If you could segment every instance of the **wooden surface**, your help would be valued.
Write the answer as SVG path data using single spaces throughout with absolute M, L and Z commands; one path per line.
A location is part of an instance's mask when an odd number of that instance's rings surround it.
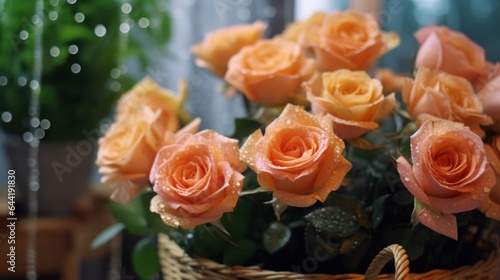
M 109 189 L 92 189 L 89 195 L 79 200 L 75 205 L 74 213 L 69 217 L 40 217 L 36 219 L 36 268 L 38 275 L 59 275 L 61 280 L 79 280 L 80 265 L 83 260 L 99 259 L 110 254 L 110 246 L 104 246 L 95 250 L 90 247 L 92 240 L 103 230 L 113 224 L 113 220 L 105 206 L 109 196 Z M 17 217 L 15 241 L 16 267 L 14 273 L 7 270 L 7 251 L 11 245 L 7 244 L 7 238 L 0 238 L 0 279 L 10 279 L 14 277 L 24 277 L 26 273 L 26 260 L 28 233 L 31 225 L 28 217 Z M 6 188 L 1 188 L 0 199 L 0 237 L 8 237 L 7 218 L 7 201 Z

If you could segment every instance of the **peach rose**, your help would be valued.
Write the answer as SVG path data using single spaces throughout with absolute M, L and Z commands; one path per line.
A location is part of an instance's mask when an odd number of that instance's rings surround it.
M 285 108 L 281 115 L 266 127 L 264 136 L 259 129 L 250 135 L 240 150 L 241 158 L 257 175 L 258 182 L 262 188 L 273 192 L 275 198 L 290 206 L 303 207 L 311 206 L 318 200 L 323 202 L 329 193 L 339 188 L 345 175 L 352 166 L 342 155 L 345 146 L 342 140 L 335 135 L 332 128 L 332 120 L 329 115 L 323 114 L 314 116 L 307 112 L 302 107 L 289 104 Z
M 256 22 L 252 24 L 238 25 L 220 29 L 214 32 L 206 34 L 203 41 L 192 46 L 191 50 L 195 55 L 197 57 L 195 62 L 199 67 L 203 67 L 211 69 L 213 73 L 222 78 L 225 74 L 227 70 L 227 64 L 232 56 L 245 46 L 250 45 L 261 39 L 264 29 L 268 26 L 262 22 Z
M 437 26 L 434 25 L 420 28 L 414 35 L 420 45 L 415 62 L 417 68 L 424 67 L 435 69 L 440 69 L 450 74 L 460 76 L 472 82 L 478 77 L 485 74 L 491 69 L 492 65 L 486 61 L 484 49 L 477 45 L 466 36 L 459 32 L 453 31 L 444 26 Z
M 228 66 L 228 70 L 225 76 L 226 81 L 240 91 L 249 99 L 257 103 L 268 105 L 283 105 L 296 99 L 301 99 L 301 95 L 305 95 L 301 87 L 301 83 L 310 79 L 316 71 L 314 60 L 307 57 L 299 44 L 279 38 L 259 41 L 253 45 L 245 47 L 230 59 Z
M 374 130 L 378 128 L 378 121 L 382 120 L 387 114 L 395 108 L 396 101 L 394 93 L 384 97 L 382 90 L 382 86 L 379 80 L 371 78 L 366 72 L 361 71 L 338 70 L 334 72 L 324 72 L 322 75 L 322 88 L 320 91 L 308 90 L 307 94 L 307 98 L 311 103 L 312 113 L 317 114 L 324 112 L 331 114 L 335 123 L 335 132 L 341 139 L 354 139 L 369 131 Z
M 185 94 L 184 87 L 186 86 L 181 83 L 181 87 L 179 98 L 172 92 L 159 86 L 155 81 L 148 77 L 146 77 L 135 85 L 133 88 L 120 97 L 116 109 L 116 119 L 118 122 L 130 117 L 130 115 L 135 114 L 139 106 L 147 106 L 153 111 L 161 110 L 162 123 L 167 131 L 177 131 L 180 126 L 180 121 L 178 115 Z
M 481 128 L 481 125 L 488 125 L 492 123 L 491 118 L 484 114 L 482 106 L 471 85 L 466 79 L 446 73 L 437 69 L 429 69 L 421 66 L 418 71 L 414 81 L 407 79 L 403 88 L 402 93 L 403 101 L 406 103 L 408 112 L 413 119 L 420 123 L 429 118 L 451 120 L 463 123 L 482 138 L 485 134 Z
M 403 184 L 418 200 L 426 205 L 435 209 L 435 211 L 427 211 L 418 216 L 419 221 L 431 228 L 455 239 L 457 235 L 456 228 L 456 218 L 452 214 L 471 210 L 477 208 L 488 195 L 490 189 L 495 183 L 495 175 L 487 159 L 483 143 L 480 137 L 462 124 L 444 120 L 424 122 L 417 132 L 411 136 L 411 155 L 413 168 L 404 157 L 398 157 L 397 166 Z M 439 223 L 438 217 L 442 217 L 449 222 Z M 433 213 L 436 215 L 435 219 L 430 217 Z
M 486 216 L 492 219 L 500 220 L 500 136 L 493 136 L 489 143 L 490 144 L 485 144 L 486 155 L 495 173 L 496 177 L 496 183 L 491 190 L 488 196 L 478 209 L 483 212 L 484 212 Z
M 307 38 L 312 28 L 316 28 L 322 25 L 323 21 L 327 17 L 327 13 L 321 12 L 314 12 L 309 18 L 304 21 L 300 22 L 293 22 L 287 25 L 287 26 L 280 36 L 285 39 L 293 41 L 302 44 L 306 43 L 308 40 Z
M 319 66 L 322 71 L 333 71 L 339 69 L 362 70 L 368 70 L 377 59 L 384 54 L 399 45 L 399 36 L 395 33 L 383 33 L 375 19 L 367 13 L 351 11 L 343 11 L 329 14 L 324 20 L 320 27 L 312 30 L 308 36 L 308 43 L 312 48 Z
M 154 186 L 154 190 L 157 194 L 151 201 L 150 210 L 160 215 L 164 223 L 172 227 L 193 228 L 201 224 L 215 221 L 221 218 L 223 213 L 233 211 L 242 188 L 244 178 L 241 173 L 245 168 L 239 158 L 238 141 L 223 136 L 212 130 L 205 130 L 195 134 L 186 134 L 179 138 L 174 144 L 163 147 L 158 153 L 151 171 L 150 180 Z
M 488 82 L 482 87 L 478 93 L 478 96 L 482 104 L 485 113 L 493 119 L 494 126 L 499 133 L 500 131 L 500 109 L 499 111 L 500 105 L 500 75 L 496 75 Z
M 127 203 L 132 200 L 135 196 L 147 186 L 150 170 L 156 155 L 161 146 L 173 142 L 177 136 L 187 132 L 196 132 L 201 121 L 197 119 L 175 134 L 164 126 L 164 121 L 161 110 L 153 111 L 150 107 L 144 106 L 140 106 L 134 114 L 130 114 L 128 118 L 114 123 L 99 141 L 99 146 L 96 163 L 99 167 L 99 173 L 103 175 L 101 179 L 102 183 L 118 185 L 111 197 L 112 200 L 123 203 Z

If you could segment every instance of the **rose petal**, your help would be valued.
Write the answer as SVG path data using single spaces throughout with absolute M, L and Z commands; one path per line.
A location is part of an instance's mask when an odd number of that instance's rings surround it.
M 404 185 L 416 198 L 424 203 L 430 205 L 434 205 L 431 204 L 427 195 L 421 188 L 418 183 L 413 173 L 412 168 L 408 162 L 404 157 L 400 156 L 397 160 L 397 169 L 400 175 L 401 180 Z
M 417 215 L 417 219 L 424 225 L 433 230 L 437 232 L 458 241 L 457 223 L 455 216 L 451 214 L 437 215 L 433 211 L 423 208 Z

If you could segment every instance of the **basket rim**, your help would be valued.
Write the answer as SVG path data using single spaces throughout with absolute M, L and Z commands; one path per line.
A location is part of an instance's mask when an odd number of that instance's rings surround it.
M 409 260 L 403 247 L 397 244 L 390 245 L 382 250 L 375 258 L 365 274 L 350 273 L 338 274 L 334 275 L 313 273 L 314 274 L 305 274 L 289 271 L 279 271 L 265 270 L 257 266 L 230 266 L 218 263 L 212 260 L 200 257 L 191 257 L 176 243 L 168 237 L 168 235 L 159 233 L 158 236 L 158 251 L 162 267 L 162 274 L 168 275 L 169 279 L 343 279 L 347 280 L 368 279 L 395 279 L 399 280 L 416 279 L 457 279 L 456 277 L 460 277 L 459 279 L 492 279 L 492 276 L 496 275 L 500 276 L 500 246 L 491 252 L 488 258 L 480 260 L 474 264 L 462 266 L 451 270 L 441 269 L 435 269 L 422 273 L 410 273 L 409 266 Z M 394 258 L 396 271 L 393 273 L 379 275 L 380 270 Z M 382 254 L 383 261 L 379 262 L 376 259 Z

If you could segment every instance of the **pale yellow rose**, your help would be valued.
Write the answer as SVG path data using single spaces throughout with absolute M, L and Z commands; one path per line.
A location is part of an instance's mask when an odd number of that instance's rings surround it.
M 324 202 L 329 193 L 338 189 L 341 185 L 345 175 L 352 167 L 351 163 L 345 159 L 342 154 L 345 147 L 344 142 L 333 133 L 331 116 L 325 114 L 313 115 L 305 111 L 303 107 L 289 104 L 285 108 L 280 116 L 267 126 L 264 135 L 260 129 L 250 135 L 240 150 L 241 158 L 251 169 L 257 173 L 257 179 L 261 187 L 272 192 L 275 198 L 287 205 L 299 207 L 308 207 L 319 201 Z
M 150 174 L 150 181 L 154 186 L 154 190 L 158 195 L 152 199 L 150 207 L 151 211 L 160 215 L 164 223 L 172 227 L 193 228 L 201 224 L 213 222 L 221 218 L 225 212 L 232 212 L 239 198 L 243 185 L 244 177 L 241 173 L 245 168 L 239 157 L 238 141 L 221 135 L 213 130 L 205 130 L 195 134 L 186 134 L 178 138 L 176 142 L 164 147 L 159 151 Z
M 414 80 L 407 79 L 403 88 L 402 93 L 403 100 L 407 106 L 407 110 L 413 120 L 417 121 L 417 125 L 428 119 L 444 119 L 463 123 L 482 138 L 485 134 L 481 127 L 483 125 L 488 125 L 492 123 L 492 119 L 485 114 L 481 103 L 469 81 L 461 77 L 452 75 L 439 70 L 420 67 Z
M 315 12 L 307 19 L 301 22 L 293 22 L 287 25 L 284 31 L 279 36 L 285 39 L 293 41 L 301 44 L 305 44 L 308 40 L 307 38 L 310 34 L 311 29 L 317 28 L 322 25 L 324 20 L 328 14 L 324 12 Z
M 200 67 L 205 67 L 211 69 L 213 73 L 222 78 L 225 74 L 227 70 L 227 64 L 232 56 L 245 46 L 250 45 L 261 39 L 263 33 L 267 25 L 262 22 L 256 22 L 252 24 L 238 25 L 220 29 L 206 35 L 205 36 L 203 41 L 192 46 L 191 50 L 196 56 L 196 64 Z
M 377 122 L 381 121 L 387 114 L 395 108 L 396 101 L 394 93 L 385 96 L 382 92 L 382 86 L 379 80 L 371 78 L 366 72 L 362 71 L 338 70 L 334 72 L 324 72 L 322 75 L 322 87 L 320 91 L 311 89 L 307 93 L 307 98 L 311 103 L 312 112 L 315 114 L 325 112 L 333 116 L 335 124 L 335 133 L 343 139 L 351 139 L 356 138 L 367 132 L 377 129 L 379 126 Z
M 420 28 L 414 35 L 420 44 L 415 63 L 417 67 L 425 67 L 435 69 L 440 69 L 450 74 L 460 76 L 468 80 L 472 83 L 479 77 L 490 71 L 492 64 L 486 61 L 484 49 L 475 43 L 462 33 L 451 30 L 444 26 L 437 26 L 433 25 Z
M 485 213 L 486 216 L 492 219 L 500 220 L 500 136 L 493 136 L 489 142 L 485 144 L 485 148 L 486 154 L 491 166 L 495 173 L 496 177 L 496 184 L 492 187 L 488 197 L 485 200 L 478 209 L 479 210 Z
M 228 66 L 228 70 L 225 76 L 226 81 L 240 91 L 249 99 L 257 103 L 267 105 L 284 105 L 288 102 L 292 102 L 296 100 L 304 99 L 305 94 L 301 86 L 302 82 L 309 80 L 317 70 L 313 59 L 307 58 L 303 50 L 299 44 L 286 40 L 278 38 L 266 40 L 261 40 L 250 46 L 245 47 L 230 59 Z
M 153 111 L 160 110 L 162 121 L 162 125 L 164 125 L 166 130 L 173 131 L 177 131 L 180 127 L 180 123 L 179 114 L 182 109 L 180 109 L 184 100 L 185 91 L 183 81 L 181 81 L 180 88 L 180 93 L 178 97 L 171 91 L 161 87 L 155 81 L 148 77 L 146 77 L 139 82 L 131 89 L 122 95 L 119 100 L 116 107 L 116 119 L 118 122 L 128 118 L 135 113 L 140 106 L 147 106 Z
M 319 66 L 322 71 L 332 71 L 340 69 L 359 70 L 368 70 L 375 61 L 384 54 L 399 45 L 399 36 L 395 33 L 384 33 L 380 28 L 375 18 L 366 13 L 351 11 L 342 11 L 340 12 L 333 12 L 326 17 L 319 28 L 311 29 L 307 44 L 311 46 Z

